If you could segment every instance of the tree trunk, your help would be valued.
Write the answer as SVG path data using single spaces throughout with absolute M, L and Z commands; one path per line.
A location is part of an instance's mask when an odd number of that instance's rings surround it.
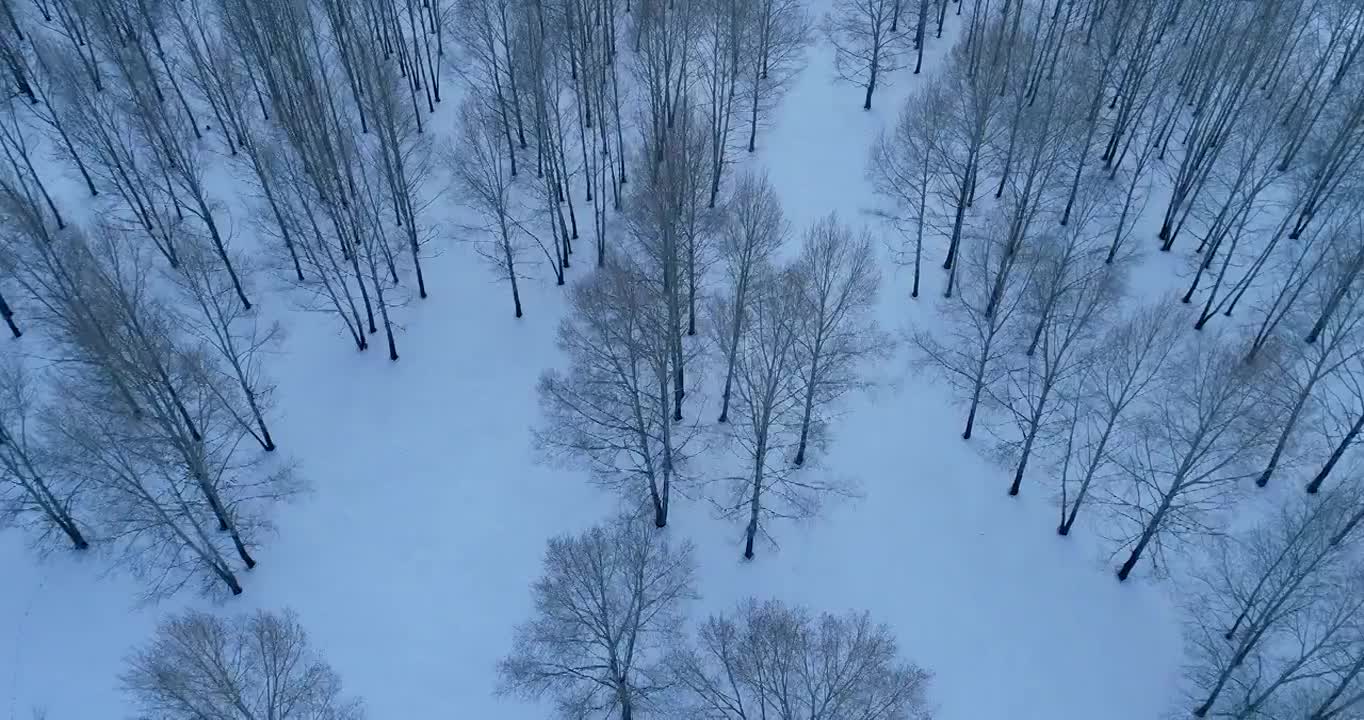
M 652 486 L 653 478 L 650 478 L 652 492 L 655 496 L 656 510 L 655 525 L 659 528 L 666 527 L 670 500 L 670 490 L 673 468 L 672 428 L 667 419 L 668 413 L 668 374 L 665 366 L 662 372 L 657 373 L 659 388 L 659 400 L 661 411 L 661 418 L 662 470 L 663 480 L 661 492 L 655 491 Z M 647 448 L 647 434 L 641 430 L 641 439 L 644 447 Z M 639 428 L 645 427 L 642 417 L 638 417 Z
M 202 218 L 209 231 L 216 250 L 225 267 L 229 274 L 230 279 L 237 295 L 246 310 L 250 310 L 253 306 L 244 292 L 235 269 L 230 260 L 217 226 L 212 217 L 211 212 L 205 200 L 196 193 L 195 200 L 202 214 Z
M 1194 717 L 1201 718 L 1206 717 L 1211 710 L 1233 673 L 1243 662 L 1258 640 L 1259 634 L 1257 633 L 1244 641 L 1225 669 L 1219 675 L 1218 681 L 1210 692 L 1208 698 L 1197 708 L 1193 712 Z
M 973 183 L 971 170 L 969 166 L 964 175 L 959 189 L 952 233 L 946 258 L 943 264 L 943 269 L 953 269 L 960 242 L 966 209 L 970 196 L 970 189 Z M 948 296 L 950 298 L 950 288 Z
M 1307 487 L 1307 493 L 1314 494 L 1319 492 L 1321 486 L 1330 474 L 1334 467 L 1349 447 L 1355 441 L 1364 425 L 1364 413 L 1361 413 L 1346 435 L 1333 451 L 1329 459 Z
M 236 551 L 248 570 L 252 569 L 256 566 L 256 562 L 250 554 L 234 526 L 231 530 L 230 535 Z
M 1019 494 L 1026 467 L 1037 435 L 1040 423 L 1040 418 L 1035 416 L 1028 431 L 1011 487 L 1008 494 L 1015 497 Z M 1039 401 L 1039 407 L 1046 400 Z
M 1098 460 L 1102 455 L 1110 438 L 1116 418 L 1111 418 L 1094 451 L 1093 459 L 1089 464 L 1076 495 L 1075 500 L 1068 515 L 1058 530 L 1059 535 L 1068 536 L 1078 514 L 1081 505 L 1086 496 L 1099 464 Z
M 750 130 L 750 136 L 747 146 L 747 150 L 751 153 L 755 151 L 756 132 L 758 116 L 760 92 L 757 84 L 761 81 L 755 77 L 754 84 L 753 101 L 751 107 Z
M 1334 687 L 1332 691 L 1307 720 L 1327 720 L 1337 715 L 1340 711 L 1349 707 L 1348 701 L 1343 707 L 1333 711 L 1330 707 L 1340 699 L 1350 685 L 1364 673 L 1364 651 L 1360 651 L 1360 655 L 1348 671 L 1344 673 Z
M 737 347 L 741 331 L 742 315 L 742 309 L 746 294 L 747 273 L 745 271 L 741 276 L 736 295 L 733 326 L 727 349 L 727 366 L 726 375 L 722 397 L 722 410 L 717 422 L 724 423 L 728 421 L 728 412 L 736 363 Z
M 382 288 L 378 275 L 377 263 L 375 263 L 373 258 L 370 258 L 371 279 L 374 285 L 376 294 L 376 302 L 379 307 L 385 331 L 390 360 L 395 361 L 399 359 L 393 330 Z
M 12 310 L 5 300 L 2 294 L 0 296 L 0 317 L 2 317 L 9 329 L 13 338 L 17 339 L 21 337 L 23 333 L 14 320 Z
M 77 527 L 69 522 L 63 522 L 60 526 L 64 533 L 66 534 L 76 550 L 86 550 L 89 546 L 88 542 Z
M 866 89 L 863 107 L 864 110 L 870 110 L 872 106 L 872 98 L 876 83 L 877 77 L 877 61 L 873 59 L 870 70 L 870 74 Z
M 761 488 L 766 447 L 766 430 L 764 429 L 755 450 L 755 464 L 752 489 L 750 501 L 750 517 L 747 525 L 744 555 L 745 559 L 752 559 L 754 555 L 754 541 L 758 526 L 760 510 Z
M 812 358 L 812 363 L 810 371 L 810 378 L 806 392 L 798 450 L 795 459 L 794 464 L 799 467 L 804 463 L 810 425 L 812 417 L 813 403 L 819 369 L 820 351 L 818 346 Z
M 244 378 L 239 377 L 241 380 L 242 388 L 254 417 L 257 424 L 261 431 L 261 442 L 263 449 L 267 452 L 273 452 L 276 448 L 262 413 L 257 402 L 255 393 L 247 384 Z
M 1117 574 L 1119 581 L 1126 581 L 1160 526 L 1172 503 L 1176 491 L 1180 486 L 1183 480 L 1176 480 L 1171 489 L 1166 492 L 1159 508 L 1146 525 L 1139 540 L 1129 557 L 1120 568 Z
M 965 427 L 962 436 L 966 441 L 971 438 L 974 423 L 984 385 L 984 374 L 988 360 L 991 341 L 987 340 L 986 344 L 982 351 L 980 360 L 975 378 L 975 385 Z
M 1265 487 L 1277 467 L 1283 452 L 1316 380 L 1313 378 L 1299 396 L 1287 420 L 1269 460 L 1266 467 L 1256 481 L 1257 487 Z
M 1339 545 L 1358 527 L 1361 522 L 1364 522 L 1364 509 L 1361 509 L 1348 521 L 1342 529 L 1333 536 L 1329 544 L 1332 548 Z

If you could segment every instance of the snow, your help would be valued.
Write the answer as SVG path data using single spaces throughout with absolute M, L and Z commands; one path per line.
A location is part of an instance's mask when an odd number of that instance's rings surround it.
M 53 720 L 117 716 L 128 707 L 116 686 L 124 652 L 147 638 L 159 617 L 187 604 L 210 605 L 220 613 L 291 606 L 354 694 L 365 697 L 372 718 L 543 718 L 549 707 L 495 697 L 495 661 L 509 648 L 513 626 L 530 613 L 530 592 L 547 536 L 586 528 L 610 512 L 616 500 L 591 488 L 582 476 L 536 463 L 528 429 L 538 420 L 535 382 L 542 369 L 559 363 L 553 333 L 565 305 L 548 269 L 522 287 L 527 317 L 513 321 L 508 288 L 494 281 L 468 246 L 451 245 L 425 263 L 431 297 L 399 311 L 401 361 L 390 364 L 382 351 L 351 353 L 330 319 L 290 313 L 285 349 L 267 364 L 280 389 L 273 429 L 281 446 L 295 457 L 314 491 L 277 513 L 278 532 L 257 554 L 262 564 L 244 578 L 246 594 L 217 604 L 189 596 L 138 608 L 130 580 L 106 574 L 99 556 L 35 558 L 17 533 L 0 533 L 0 719 L 25 720 L 39 707 Z M 959 438 L 962 414 L 939 382 L 901 350 L 877 373 L 884 383 L 848 404 L 822 466 L 859 482 L 862 497 L 833 504 L 814 522 L 773 526 L 780 547 L 761 546 L 754 562 L 741 562 L 740 525 L 715 519 L 705 502 L 677 502 L 668 532 L 697 542 L 701 617 L 751 596 L 774 597 L 817 610 L 865 609 L 897 631 L 904 655 L 934 672 L 931 695 L 939 720 L 1091 718 L 1149 720 L 1162 714 L 1172 694 L 1181 655 L 1175 615 L 1163 585 L 1142 579 L 1119 586 L 1104 552 L 1088 528 L 1060 539 L 1043 467 L 1031 473 L 1020 499 L 1006 496 L 1007 473 Z M 797 229 L 834 209 L 846 220 L 866 222 L 872 192 L 863 175 L 869 144 L 918 79 L 901 70 L 875 97 L 875 110 L 861 111 L 861 89 L 834 84 L 830 49 L 819 43 L 772 127 L 760 134 L 760 152 L 740 162 L 765 164 Z M 895 332 L 936 322 L 937 247 L 925 252 L 925 290 L 917 304 L 908 299 L 908 279 L 888 267 L 881 321 Z M 934 42 L 926 73 L 939 65 L 946 40 Z M 435 122 L 451 124 L 454 104 L 447 102 Z

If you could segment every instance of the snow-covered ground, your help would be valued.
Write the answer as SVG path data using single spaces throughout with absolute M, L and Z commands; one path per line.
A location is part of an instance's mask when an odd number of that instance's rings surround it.
M 530 613 L 529 592 L 547 536 L 589 526 L 610 512 L 615 500 L 592 489 L 581 475 L 535 464 L 529 430 L 538 417 L 534 383 L 542 369 L 559 363 L 553 333 L 565 305 L 549 277 L 522 287 L 527 316 L 514 322 L 506 287 L 496 283 L 468 247 L 443 246 L 425 267 L 432 297 L 402 311 L 401 361 L 391 365 L 382 352 L 352 353 L 327 319 L 291 316 L 285 350 L 268 364 L 279 390 L 275 437 L 298 461 L 314 492 L 279 511 L 277 535 L 257 554 L 262 563 L 244 579 L 246 593 L 215 608 L 221 612 L 292 606 L 351 691 L 365 698 L 374 720 L 433 718 L 543 718 L 546 708 L 493 696 L 495 661 L 509 648 L 513 626 Z M 1021 498 L 1006 496 L 1007 474 L 959 438 L 962 415 L 943 387 L 902 349 L 877 373 L 883 384 L 848 404 L 823 467 L 860 483 L 861 497 L 833 505 L 815 522 L 774 527 L 780 548 L 761 547 L 754 563 L 740 563 L 740 526 L 715 519 L 704 502 L 678 503 L 668 531 L 698 543 L 700 615 L 750 596 L 773 597 L 819 610 L 866 609 L 895 628 L 906 656 L 935 672 L 931 695 L 939 720 L 1152 720 L 1166 708 L 1181 657 L 1175 615 L 1161 585 L 1141 580 L 1119 586 L 1099 545 L 1086 530 L 1060 539 L 1043 466 L 1033 472 Z M 28 720 L 35 709 L 46 709 L 48 720 L 85 720 L 126 715 L 116 682 L 124 652 L 147 637 L 161 614 L 200 600 L 189 597 L 138 609 L 130 580 L 102 576 L 102 559 L 60 554 L 38 562 L 16 533 L 0 534 L 0 720 Z M 868 146 L 918 80 L 902 70 L 864 113 L 859 88 L 834 85 L 830 49 L 820 43 L 755 156 L 741 162 L 765 164 L 797 230 L 830 211 L 866 223 L 872 192 L 864 177 Z M 894 332 L 935 322 L 938 275 L 928 252 L 922 298 L 908 300 L 908 279 L 888 265 L 881 321 Z M 450 102 L 432 122 L 453 123 Z

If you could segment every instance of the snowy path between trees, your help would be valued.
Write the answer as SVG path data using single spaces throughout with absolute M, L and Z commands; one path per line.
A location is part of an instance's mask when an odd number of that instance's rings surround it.
M 392 365 L 381 352 L 348 353 L 326 320 L 291 321 L 284 353 L 267 364 L 280 388 L 275 432 L 314 490 L 277 514 L 278 533 L 261 552 L 261 565 L 244 578 L 245 595 L 212 608 L 220 612 L 291 606 L 352 693 L 364 698 L 374 720 L 446 718 L 543 718 L 548 708 L 495 697 L 495 661 L 510 647 L 512 627 L 526 616 L 546 537 L 591 526 L 609 512 L 616 501 L 592 489 L 580 475 L 535 464 L 528 430 L 539 418 L 534 386 L 540 372 L 558 361 L 553 334 L 565 305 L 547 270 L 522 287 L 527 316 L 514 322 L 506 292 L 466 246 L 437 246 L 426 270 L 433 296 L 403 310 L 402 360 Z M 1087 528 L 1060 539 L 1043 467 L 1018 499 L 1006 496 L 1007 474 L 959 437 L 961 414 L 943 387 L 902 349 L 878 373 L 885 383 L 848 404 L 822 467 L 858 481 L 863 497 L 834 504 L 815 522 L 778 527 L 779 548 L 763 547 L 753 564 L 740 562 L 740 525 L 716 520 L 704 502 L 679 502 L 667 531 L 696 541 L 701 599 L 694 618 L 749 597 L 774 597 L 818 611 L 864 610 L 893 626 L 905 656 L 934 672 L 931 696 L 939 720 L 1152 720 L 1167 707 L 1181 659 L 1175 614 L 1161 584 L 1141 580 L 1121 587 Z M 131 580 L 102 576 L 100 557 L 34 559 L 15 532 L 0 537 L 0 719 L 27 720 L 40 708 L 49 720 L 88 720 L 125 714 L 117 678 L 126 650 L 147 638 L 161 614 L 201 600 L 189 597 L 138 609 Z M 819 43 L 755 158 L 740 161 L 765 163 L 796 231 L 834 209 L 846 220 L 870 223 L 871 188 L 864 178 L 868 146 L 918 80 L 902 71 L 864 113 L 859 88 L 834 84 L 830 49 Z M 925 255 L 925 291 L 915 304 L 908 297 L 908 277 L 888 269 L 880 320 L 892 332 L 936 322 L 936 246 Z M 453 124 L 455 104 L 447 103 L 431 122 Z M 575 273 L 587 272 L 587 243 Z

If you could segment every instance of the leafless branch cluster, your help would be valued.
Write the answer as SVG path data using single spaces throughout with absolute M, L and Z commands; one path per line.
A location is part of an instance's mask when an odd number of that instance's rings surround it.
M 173 616 L 161 623 L 151 641 L 132 652 L 120 680 L 124 690 L 136 703 L 142 716 L 162 720 L 195 720 L 204 718 L 237 717 L 252 720 L 275 718 L 282 720 L 361 720 L 366 716 L 361 702 L 342 697 L 342 683 L 336 672 L 323 660 L 292 612 L 275 613 L 263 611 L 224 619 L 204 612 L 191 611 Z
M 874 718 L 888 720 L 926 720 L 930 717 L 926 695 L 930 673 L 900 658 L 896 641 L 888 626 L 873 623 L 866 613 L 836 616 L 826 612 L 815 618 L 801 608 L 790 608 L 775 600 L 759 604 L 751 599 L 732 614 L 713 615 L 699 626 L 694 644 L 675 650 L 668 661 L 675 678 L 681 705 L 688 716 L 746 720 L 765 717 L 817 718 Z
M 902 659 L 891 629 L 861 614 L 811 616 L 808 612 L 776 602 L 747 601 L 734 615 L 712 616 L 698 627 L 695 642 L 687 642 L 683 626 L 687 604 L 696 597 L 691 545 L 673 543 L 641 518 L 624 516 L 578 535 L 556 537 L 548 543 L 542 577 L 534 584 L 535 616 L 518 628 L 511 653 L 497 665 L 504 692 L 534 697 L 552 696 L 564 718 L 618 715 L 623 720 L 646 715 L 744 719 L 773 717 L 809 719 L 855 717 L 870 720 L 927 720 L 928 672 Z
M 148 596 L 168 595 L 187 583 L 223 584 L 236 594 L 242 589 L 227 557 L 235 554 L 248 570 L 256 563 L 249 549 L 261 541 L 271 501 L 295 494 L 300 489 L 289 468 L 248 447 L 254 439 L 264 451 L 275 448 L 263 418 L 270 390 L 259 372 L 259 354 L 274 334 L 243 315 L 225 271 L 186 248 L 179 270 L 168 271 L 177 283 L 162 283 L 151 256 L 120 232 L 103 225 L 91 236 L 72 225 L 60 230 L 45 223 L 31 203 L 7 193 L 7 217 L 14 222 L 6 247 L 7 268 L 34 300 L 35 315 L 42 323 L 56 354 L 46 364 L 14 365 L 4 376 L 4 392 L 15 401 L 4 418 L 3 449 L 7 512 L 48 531 L 59 530 L 79 549 L 98 539 L 118 551 L 119 566 L 144 578 Z

